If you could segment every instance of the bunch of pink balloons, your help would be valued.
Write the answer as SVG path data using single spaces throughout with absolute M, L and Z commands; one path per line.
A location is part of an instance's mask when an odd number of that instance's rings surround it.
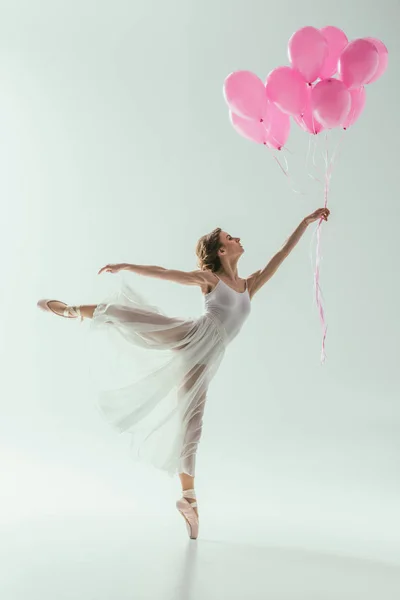
M 388 50 L 380 40 L 371 37 L 357 39 L 350 42 L 343 31 L 333 25 L 319 29 L 308 26 L 297 30 L 288 41 L 288 53 L 290 66 L 281 66 L 270 72 L 264 84 L 255 73 L 247 71 L 232 72 L 226 79 L 224 85 L 224 96 L 229 107 L 232 125 L 242 136 L 271 148 L 280 149 L 286 144 L 290 131 L 290 115 L 305 132 L 316 134 L 323 130 L 341 127 L 346 129 L 355 123 L 364 109 L 366 98 L 364 86 L 374 82 L 384 73 L 388 64 Z

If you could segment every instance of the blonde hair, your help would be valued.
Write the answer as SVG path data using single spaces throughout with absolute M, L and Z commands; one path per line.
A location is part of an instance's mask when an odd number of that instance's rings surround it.
M 221 267 L 221 263 L 218 252 L 222 246 L 220 239 L 221 228 L 216 228 L 210 233 L 201 237 L 198 241 L 196 247 L 196 255 L 198 259 L 198 267 L 202 270 L 209 270 L 216 273 Z

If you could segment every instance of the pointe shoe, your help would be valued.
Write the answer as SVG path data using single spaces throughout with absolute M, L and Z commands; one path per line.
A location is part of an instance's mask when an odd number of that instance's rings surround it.
M 79 306 L 69 306 L 62 302 L 59 303 L 65 306 L 64 312 L 57 312 L 51 308 L 50 303 L 53 302 L 60 302 L 53 300 L 48 300 L 42 299 L 37 304 L 38 308 L 46 312 L 50 312 L 58 316 L 66 318 L 80 318 L 81 322 L 83 319 Z
M 191 503 L 185 498 L 196 499 L 195 489 L 183 491 L 181 499 L 176 502 L 176 506 L 178 510 L 184 518 L 186 523 L 187 529 L 190 539 L 197 539 L 198 535 L 199 525 L 199 520 L 198 516 L 194 510 L 197 506 L 197 502 Z

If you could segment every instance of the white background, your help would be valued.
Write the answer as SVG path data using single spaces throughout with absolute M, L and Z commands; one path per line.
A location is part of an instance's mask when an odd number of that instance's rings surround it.
M 275 546 L 378 561 L 374 563 L 400 563 L 399 503 L 400 427 L 398 216 L 398 118 L 399 2 L 387 0 L 368 6 L 360 0 L 349 2 L 225 0 L 82 1 L 14 0 L 0 3 L 0 176 L 2 289 L 1 294 L 1 517 L 6 567 L 1 580 L 8 600 L 25 593 L 17 574 L 25 571 L 31 592 L 39 597 L 77 598 L 146 597 L 187 597 L 193 564 L 200 582 L 191 589 L 191 598 L 219 596 L 228 590 L 232 598 L 248 596 L 253 588 L 239 586 L 250 578 L 257 598 L 258 581 L 269 568 L 275 597 L 300 597 L 330 598 L 324 576 L 316 597 L 316 578 L 305 569 L 298 581 L 290 570 L 295 562 L 270 550 Z M 197 559 L 189 553 L 185 564 L 186 529 L 174 506 L 180 482 L 131 462 L 128 440 L 115 434 L 99 417 L 89 375 L 88 322 L 81 324 L 39 313 L 35 303 L 42 297 L 78 304 L 98 302 L 118 285 L 118 277 L 96 275 L 107 262 L 151 264 L 186 270 L 195 268 L 194 248 L 198 237 L 218 226 L 241 238 L 246 251 L 239 268 L 243 277 L 265 265 L 305 215 L 323 204 L 322 192 L 304 170 L 309 138 L 293 126 L 287 155 L 292 182 L 288 182 L 268 151 L 239 137 L 231 127 L 222 94 L 223 79 L 233 70 L 250 69 L 264 79 L 272 68 L 287 63 L 286 42 L 297 28 L 307 25 L 339 25 L 351 39 L 370 35 L 384 40 L 390 52 L 388 73 L 367 90 L 367 106 L 358 123 L 346 132 L 333 176 L 329 204 L 332 215 L 322 232 L 323 256 L 321 278 L 328 323 L 327 364 L 319 364 L 321 329 L 313 300 L 312 227 L 272 280 L 255 296 L 251 318 L 228 352 L 209 393 L 203 438 L 199 449 L 196 484 L 202 520 Z M 200 315 L 203 300 L 198 290 L 127 274 L 136 288 L 171 315 Z M 156 562 L 173 561 L 162 594 L 145 569 L 153 570 Z M 79 546 L 99 579 L 77 580 Z M 369 589 L 345 585 L 339 597 L 378 597 Z M 38 556 L 54 562 L 52 585 L 48 584 Z M 226 579 L 221 593 L 212 575 L 218 563 Z M 117 586 L 107 590 L 105 564 L 109 565 Z M 142 586 L 135 594 L 127 573 L 133 573 Z M 243 579 L 229 565 L 237 559 L 243 567 Z M 64 585 L 65 581 L 81 581 L 80 590 Z M 306 189 L 307 196 L 291 192 L 292 185 Z M 384 598 L 397 597 L 392 584 Z

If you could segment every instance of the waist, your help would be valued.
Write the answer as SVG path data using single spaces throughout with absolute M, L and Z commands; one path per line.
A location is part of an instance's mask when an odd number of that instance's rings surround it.
M 240 331 L 246 319 L 247 315 L 244 315 L 243 319 L 232 318 L 231 314 L 226 316 L 218 314 L 218 312 L 209 310 L 204 313 L 204 317 L 208 319 L 215 324 L 222 337 L 225 344 L 226 344 L 234 339 Z
M 209 311 L 207 311 L 203 314 L 203 318 L 204 318 L 213 324 L 216 328 L 220 336 L 222 341 L 225 345 L 227 344 L 229 340 L 227 331 L 224 325 L 224 324 L 218 316 L 213 313 Z

